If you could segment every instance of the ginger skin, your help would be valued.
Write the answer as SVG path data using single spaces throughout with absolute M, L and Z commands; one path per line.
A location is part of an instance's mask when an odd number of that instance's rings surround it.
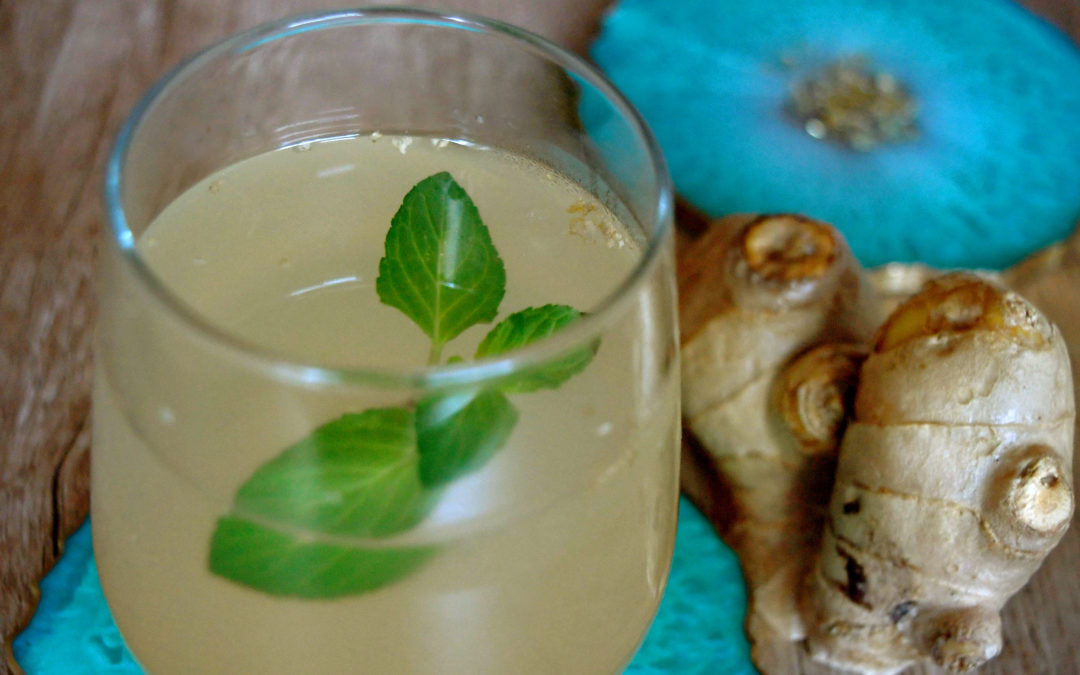
M 842 441 L 827 524 L 816 562 L 806 581 L 803 612 L 810 655 L 823 663 L 860 672 L 894 673 L 927 657 L 953 673 L 971 670 L 1001 652 L 1000 610 L 1009 597 L 1023 586 L 1064 533 L 1074 510 L 1072 456 L 1075 411 L 1067 352 L 1060 333 L 1025 300 L 973 275 L 955 274 L 934 279 L 893 313 L 877 333 L 874 349 L 862 367 L 853 414 Z
M 1072 358 L 1072 367 L 1075 398 L 1080 402 L 1080 310 L 1080 253 L 1080 222 L 1070 237 L 1028 258 L 1004 273 L 1004 282 L 1030 301 L 1060 329 Z M 1080 437 L 1080 418 L 1076 432 Z

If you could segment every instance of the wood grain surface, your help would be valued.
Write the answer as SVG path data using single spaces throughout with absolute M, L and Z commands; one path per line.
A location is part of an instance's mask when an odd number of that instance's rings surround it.
M 243 28 L 267 20 L 333 6 L 329 2 L 267 0 L 0 0 L 0 653 L 0 673 L 19 672 L 10 654 L 10 641 L 29 621 L 37 602 L 37 581 L 56 563 L 66 539 L 88 515 L 90 373 L 94 298 L 95 240 L 104 220 L 100 196 L 104 164 L 113 138 L 136 99 L 157 78 L 186 55 Z M 1080 528 L 1074 527 L 1037 577 L 1007 608 L 1005 654 L 984 671 L 990 673 L 1080 673 Z M 453 0 L 412 4 L 483 13 L 530 28 L 582 52 L 608 0 Z M 1080 38 L 1080 0 L 1032 0 L 1027 3 Z M 705 476 L 690 470 L 688 487 L 709 513 L 722 520 L 709 493 L 693 489 Z M 823 673 L 821 669 L 806 665 L 804 673 Z

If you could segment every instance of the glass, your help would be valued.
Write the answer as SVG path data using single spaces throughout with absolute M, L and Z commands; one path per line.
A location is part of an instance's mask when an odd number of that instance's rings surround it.
M 616 672 L 628 663 L 652 620 L 667 577 L 677 512 L 679 425 L 671 187 L 656 144 L 636 113 L 598 72 L 561 48 L 513 27 L 477 18 L 401 10 L 350 11 L 301 17 L 253 29 L 200 53 L 163 78 L 137 106 L 119 139 L 106 173 L 108 219 L 101 249 L 101 295 L 94 400 L 92 520 L 95 554 L 106 598 L 128 645 L 144 667 L 154 673 L 440 672 Z M 368 171 L 371 191 L 403 203 L 394 157 L 467 162 L 450 172 L 463 179 L 505 261 L 506 299 L 493 322 L 462 334 L 474 342 L 529 300 L 512 286 L 514 279 L 537 279 L 538 305 L 572 296 L 585 314 L 543 340 L 473 359 L 467 349 L 415 360 L 408 340 L 425 335 L 393 309 L 374 303 L 352 322 L 348 302 L 309 320 L 290 319 L 295 297 L 374 299 L 373 269 L 330 269 L 353 256 L 326 242 L 332 206 L 312 184 L 255 169 L 344 153 L 369 153 L 381 148 L 378 161 L 326 165 L 317 175 Z M 225 206 L 169 239 L 154 220 L 198 195 L 257 212 L 244 235 L 253 251 L 285 231 L 289 238 L 272 272 L 240 268 L 247 249 L 231 249 Z M 358 458 L 381 457 L 366 422 L 402 432 L 408 471 L 350 484 Z M 547 182 L 561 186 L 560 220 L 535 212 L 492 217 L 505 201 L 512 210 Z M 577 357 L 587 362 L 564 381 L 528 388 L 523 377 L 549 375 Z M 325 318 L 371 333 L 355 340 L 349 331 L 315 349 L 304 341 L 331 333 Z M 296 194 L 308 210 L 288 227 L 266 226 Z M 529 244 L 534 240 L 587 249 L 597 265 Z M 414 508 L 396 487 L 418 483 L 423 504 Z M 186 271 L 206 268 L 194 281 L 173 273 L 170 245 Z M 374 267 L 389 220 L 386 215 L 377 250 L 355 252 Z M 268 311 L 237 288 L 283 303 Z M 344 432 L 334 424 L 363 415 L 365 423 Z M 387 345 L 364 355 L 367 343 L 392 335 Z M 486 395 L 503 407 L 470 408 Z

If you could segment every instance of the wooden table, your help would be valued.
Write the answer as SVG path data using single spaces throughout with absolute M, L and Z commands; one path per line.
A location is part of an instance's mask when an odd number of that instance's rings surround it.
M 313 0 L 0 0 L 0 592 L 0 673 L 18 672 L 10 653 L 10 641 L 29 621 L 37 601 L 36 583 L 57 561 L 65 539 L 86 518 L 88 507 L 90 376 L 94 298 L 95 239 L 104 219 L 100 196 L 104 163 L 113 138 L 136 99 L 160 75 L 190 52 L 254 23 L 333 5 Z M 1007 608 L 1005 654 L 985 671 L 996 673 L 1080 673 L 1080 593 L 1080 527 L 1075 526 L 1035 580 Z M 483 13 L 519 24 L 583 51 L 608 0 L 450 0 L 413 3 Z M 1029 0 L 1030 4 L 1080 39 L 1080 0 Z

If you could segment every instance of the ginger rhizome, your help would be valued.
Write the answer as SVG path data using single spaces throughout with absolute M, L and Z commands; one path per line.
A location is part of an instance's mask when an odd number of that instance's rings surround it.
M 682 330 L 683 413 L 687 426 L 707 450 L 730 485 L 738 515 L 729 539 L 740 549 L 743 539 L 773 538 L 782 543 L 790 532 L 801 533 L 803 522 L 789 522 L 804 512 L 795 486 L 801 465 L 811 456 L 796 449 L 796 444 L 777 441 L 778 419 L 769 414 L 774 383 L 781 368 L 796 354 L 828 338 L 839 339 L 858 329 L 853 317 L 858 309 L 859 273 L 845 243 L 830 226 L 799 217 L 798 216 L 734 217 L 716 224 L 686 250 L 680 261 L 680 315 Z M 748 576 L 756 576 L 762 566 L 746 566 Z
M 820 534 L 840 432 L 846 419 L 858 366 L 866 351 L 857 345 L 871 333 L 866 300 L 861 295 L 860 271 L 841 236 L 828 225 L 797 216 L 737 216 L 721 220 L 683 251 L 679 269 L 684 419 L 688 429 L 704 447 L 731 494 L 733 521 L 724 538 L 739 555 L 750 590 L 750 626 L 755 643 L 791 638 L 756 616 L 757 592 L 790 560 L 807 560 Z M 842 342 L 817 351 L 812 348 L 826 341 Z
M 1068 356 L 1060 332 L 1030 304 L 983 275 L 943 275 L 926 267 L 893 265 L 863 274 L 838 233 L 827 225 L 798 216 L 733 216 L 717 223 L 683 249 L 680 264 L 684 423 L 709 457 L 729 499 L 734 521 L 722 534 L 740 558 L 750 594 L 747 621 L 755 662 L 764 673 L 792 673 L 797 665 L 791 642 L 802 640 L 815 660 L 859 673 L 889 673 L 928 659 L 954 672 L 972 669 L 1001 651 L 1000 608 L 1028 579 L 1066 530 L 1074 508 L 1072 463 L 1075 411 Z
M 895 672 L 927 656 L 947 670 L 966 672 L 998 654 L 1001 648 L 1000 610 L 1008 598 L 1021 588 L 1064 533 L 1073 512 L 1072 465 L 1074 406 L 1068 356 L 1060 333 L 1028 301 L 972 275 L 949 275 L 933 280 L 896 310 L 878 331 L 873 350 L 862 366 L 852 417 L 844 434 L 820 554 L 808 579 L 803 616 L 811 655 L 824 663 L 865 672 Z

